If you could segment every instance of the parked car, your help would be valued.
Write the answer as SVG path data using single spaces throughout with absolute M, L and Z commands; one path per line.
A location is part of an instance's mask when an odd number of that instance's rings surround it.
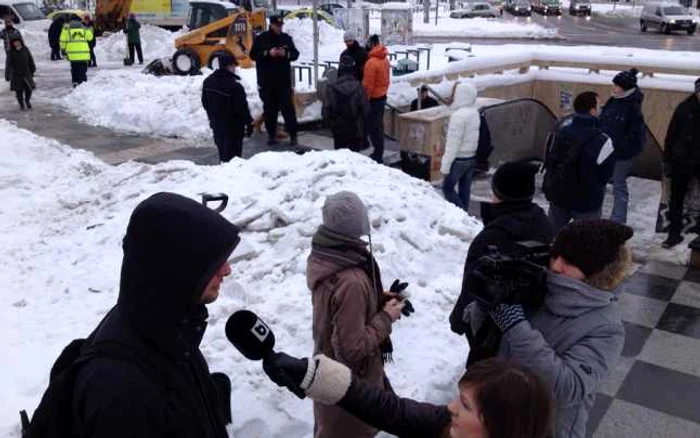
M 559 16 L 562 15 L 562 5 L 560 0 L 531 0 L 531 6 L 533 11 L 546 16 L 549 15 L 555 15 Z
M 0 17 L 9 16 L 15 24 L 25 24 L 31 22 L 38 22 L 46 19 L 44 14 L 35 3 L 29 0 L 0 0 Z
M 319 5 L 319 9 L 324 11 L 325 12 L 330 15 L 334 15 L 335 10 L 339 9 L 343 9 L 345 6 L 342 5 L 337 3 L 328 3 L 320 6 Z
M 513 15 L 522 16 L 531 16 L 531 12 L 532 8 L 528 0 L 510 0 L 506 2 L 506 10 Z
M 490 18 L 494 18 L 499 16 L 499 11 L 494 7 L 488 3 L 484 2 L 480 2 L 474 3 L 465 4 L 462 9 L 455 10 L 450 13 L 450 17 L 458 19 L 479 17 Z
M 57 10 L 49 14 L 48 14 L 47 18 L 53 21 L 59 17 L 63 17 L 66 23 L 70 22 L 72 19 L 77 18 L 81 21 L 83 21 L 85 17 L 89 15 L 88 11 L 76 9 L 65 9 L 61 10 Z
M 313 16 L 313 12 L 312 8 L 299 8 L 289 12 L 284 15 L 284 20 L 295 19 L 295 18 L 300 19 L 309 18 L 310 20 Z M 329 14 L 324 11 L 319 9 L 317 10 L 317 14 L 319 22 L 324 21 L 331 26 L 335 26 L 335 21 L 332 15 Z
M 591 17 L 591 7 L 590 0 L 570 0 L 569 11 L 570 15 L 575 16 L 581 15 Z
M 662 3 L 645 4 L 640 17 L 640 27 L 642 32 L 646 32 L 648 28 L 654 28 L 666 34 L 669 34 L 674 31 L 686 31 L 688 35 L 693 35 L 696 31 L 698 20 L 679 5 Z

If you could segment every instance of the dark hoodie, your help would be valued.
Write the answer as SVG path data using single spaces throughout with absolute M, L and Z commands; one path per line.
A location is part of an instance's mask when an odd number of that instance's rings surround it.
M 218 214 L 187 198 L 172 193 L 159 193 L 142 202 L 132 214 L 123 243 L 124 254 L 118 302 L 89 337 L 85 348 L 106 343 L 117 344 L 143 360 L 143 366 L 111 358 L 95 358 L 84 365 L 77 375 L 72 407 L 81 437 L 115 438 L 120 437 L 227 437 L 224 422 L 218 413 L 215 389 L 206 363 L 198 347 L 206 327 L 207 311 L 198 301 L 210 279 L 232 252 L 239 241 L 238 229 Z M 154 375 L 161 376 L 161 381 L 154 381 Z
M 219 68 L 204 80 L 202 91 L 202 104 L 208 116 L 211 128 L 216 131 L 231 133 L 235 136 L 242 138 L 246 126 L 252 123 L 252 118 L 250 113 L 245 90 L 239 82 L 240 78 L 225 68 Z
M 352 69 L 340 70 L 338 79 L 326 87 L 325 92 L 323 111 L 323 118 L 328 121 L 334 137 L 349 138 L 362 138 L 364 134 L 364 122 L 368 109 L 368 102 L 365 91 L 361 83 L 356 78 Z
M 23 44 L 21 49 L 17 50 L 13 47 L 7 55 L 8 69 L 5 74 L 9 78 L 10 84 L 10 89 L 13 91 L 21 90 L 26 86 L 33 88 L 33 77 L 36 70 L 35 64 L 31 53 L 27 47 Z M 22 39 L 19 38 L 13 38 L 13 41 Z
M 640 154 L 643 149 L 646 137 L 646 127 L 642 111 L 643 94 L 639 88 L 630 89 L 630 94 L 623 97 L 611 97 L 604 106 L 600 114 L 601 130 L 613 140 L 614 157 L 619 160 L 628 160 Z

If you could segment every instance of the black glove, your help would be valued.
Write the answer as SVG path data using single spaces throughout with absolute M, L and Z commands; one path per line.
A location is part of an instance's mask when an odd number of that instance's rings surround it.
M 412 304 L 409 300 L 402 296 L 403 293 L 407 288 L 409 284 L 406 282 L 402 282 L 397 278 L 392 284 L 390 288 L 389 292 L 399 295 L 399 299 L 406 304 L 405 305 L 400 313 L 407 317 L 416 311 L 415 310 Z
M 250 138 L 252 135 L 254 131 L 254 127 L 252 123 L 248 123 L 246 127 L 246 137 Z
M 263 368 L 268 377 L 279 386 L 287 388 L 301 399 L 305 399 L 305 394 L 300 386 L 306 375 L 308 366 L 308 358 L 299 359 L 288 355 L 284 353 L 276 353 L 272 352 L 263 359 Z

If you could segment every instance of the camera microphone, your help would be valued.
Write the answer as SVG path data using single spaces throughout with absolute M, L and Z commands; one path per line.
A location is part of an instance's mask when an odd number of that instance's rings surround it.
M 275 341 L 274 335 L 270 328 L 253 312 L 246 310 L 239 310 L 231 315 L 227 321 L 225 329 L 226 336 L 231 343 L 249 360 L 260 360 L 273 352 Z

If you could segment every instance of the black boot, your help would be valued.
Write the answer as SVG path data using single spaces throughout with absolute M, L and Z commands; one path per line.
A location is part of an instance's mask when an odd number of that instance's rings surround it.
M 18 98 L 18 102 L 20 106 L 20 110 L 23 111 L 25 110 L 25 106 L 23 100 L 20 98 Z
M 268 142 L 267 140 L 267 145 L 271 146 L 273 145 L 277 145 L 278 143 L 278 141 L 273 137 L 269 137 Z
M 669 249 L 683 242 L 683 238 L 680 234 L 670 233 L 667 239 L 662 243 L 662 247 L 666 249 Z
M 298 145 L 297 137 L 296 133 L 295 135 L 290 135 L 290 146 L 294 147 Z
M 26 100 L 25 99 L 27 109 L 31 110 L 32 108 L 32 106 L 30 102 L 30 98 L 27 97 Z

